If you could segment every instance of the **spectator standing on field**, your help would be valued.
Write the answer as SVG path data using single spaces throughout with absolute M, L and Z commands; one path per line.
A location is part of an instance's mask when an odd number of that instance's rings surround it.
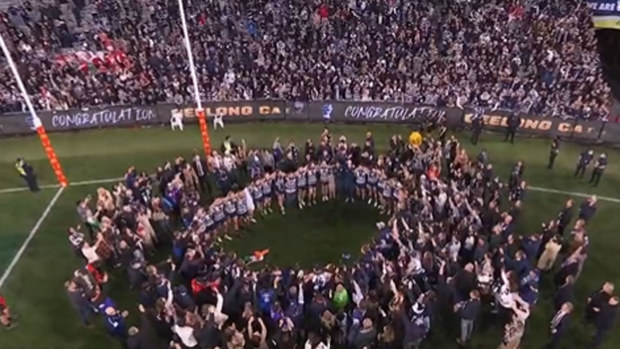
M 480 311 L 481 304 L 480 299 L 480 294 L 478 290 L 472 290 L 469 295 L 469 299 L 457 305 L 457 312 L 461 319 L 461 332 L 460 337 L 457 341 L 460 345 L 464 346 L 468 344 L 474 329 L 475 322 L 477 318 Z
M 560 151 L 561 141 L 559 136 L 555 136 L 553 140 L 550 148 L 550 152 L 549 161 L 547 167 L 548 169 L 552 169 L 554 165 L 556 159 Z

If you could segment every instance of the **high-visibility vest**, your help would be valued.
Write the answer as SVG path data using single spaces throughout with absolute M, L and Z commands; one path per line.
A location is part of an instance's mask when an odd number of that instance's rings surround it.
M 24 168 L 24 164 L 23 161 L 18 161 L 15 163 L 15 167 L 18 172 L 21 176 L 26 176 L 26 172 Z

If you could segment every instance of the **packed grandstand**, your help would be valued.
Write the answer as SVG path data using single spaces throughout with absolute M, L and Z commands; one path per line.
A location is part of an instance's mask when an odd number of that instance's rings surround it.
M 581 1 L 511 1 L 507 0 L 431 1 L 373 0 L 325 1 L 218 1 L 189 1 L 186 8 L 202 100 L 286 99 L 291 100 L 380 100 L 417 103 L 425 105 L 483 107 L 567 118 L 600 119 L 607 117 L 611 103 L 610 90 L 603 77 L 588 7 Z M 176 1 L 73 0 L 57 2 L 21 2 L 3 12 L 0 30 L 5 33 L 36 106 L 43 110 L 116 104 L 189 103 L 193 101 L 190 78 Z M 0 107 L 2 111 L 22 111 L 21 98 L 9 71 L 5 70 L 0 78 Z

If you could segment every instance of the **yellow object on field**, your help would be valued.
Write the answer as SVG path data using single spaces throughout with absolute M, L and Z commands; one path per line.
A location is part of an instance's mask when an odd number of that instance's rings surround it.
M 421 134 L 419 132 L 415 131 L 411 133 L 409 137 L 409 143 L 413 146 L 419 146 L 422 142 L 423 138 Z

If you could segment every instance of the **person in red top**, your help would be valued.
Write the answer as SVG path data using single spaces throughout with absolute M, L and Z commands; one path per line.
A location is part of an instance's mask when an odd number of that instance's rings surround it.
M 435 180 L 439 177 L 440 173 L 439 168 L 434 162 L 429 168 L 427 172 L 427 176 L 429 180 Z
M 6 301 L 2 295 L 0 295 L 0 322 L 5 328 L 10 329 L 14 328 L 16 325 L 11 315 L 10 310 L 7 304 L 6 305 Z

